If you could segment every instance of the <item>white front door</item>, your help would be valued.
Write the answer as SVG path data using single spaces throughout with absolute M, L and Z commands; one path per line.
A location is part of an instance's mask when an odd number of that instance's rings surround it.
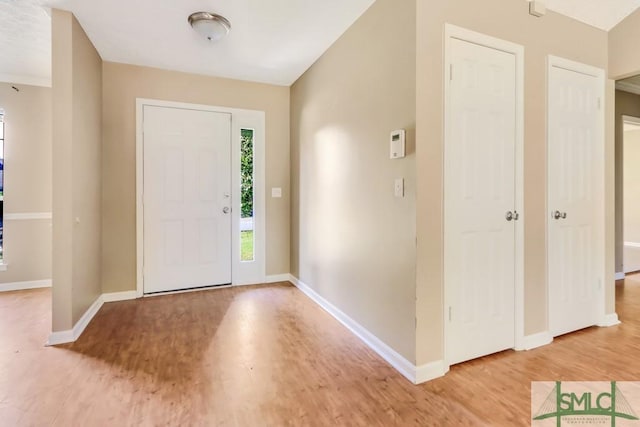
M 548 249 L 549 285 L 549 314 L 550 332 L 556 336 L 594 325 L 598 322 L 599 283 L 598 264 L 598 245 L 603 245 L 603 241 L 599 241 L 597 223 L 600 186 L 597 175 L 597 161 L 603 162 L 598 153 L 598 144 L 602 144 L 602 136 L 599 130 L 600 101 L 599 97 L 602 80 L 597 76 L 552 65 L 549 69 L 548 152 Z
M 515 54 L 453 38 L 448 46 L 451 65 L 447 107 L 447 136 L 445 144 L 445 238 L 445 307 L 447 320 L 446 349 L 447 363 L 453 364 L 515 347 L 515 224 L 518 215 L 515 211 L 515 164 L 517 97 Z
M 143 106 L 143 151 L 144 255 L 143 259 L 144 293 L 151 293 L 194 288 L 231 283 L 231 114 L 224 113 L 152 106 Z

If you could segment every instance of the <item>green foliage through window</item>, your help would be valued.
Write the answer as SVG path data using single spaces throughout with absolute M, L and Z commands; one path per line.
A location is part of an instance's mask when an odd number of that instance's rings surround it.
M 254 131 L 249 129 L 242 129 L 241 132 L 241 218 L 249 218 L 253 217 L 254 190 L 254 186 L 253 182 L 254 178 L 254 157 L 253 153 L 254 147 L 253 141 L 254 137 Z

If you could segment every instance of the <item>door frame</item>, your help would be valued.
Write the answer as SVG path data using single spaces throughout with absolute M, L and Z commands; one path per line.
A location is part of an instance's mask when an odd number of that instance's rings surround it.
M 606 75 L 604 70 L 593 66 L 552 55 L 547 55 L 546 124 L 546 195 L 545 199 L 546 255 L 547 285 L 546 289 L 547 329 L 551 336 L 550 310 L 551 279 L 549 265 L 549 246 L 551 229 L 550 195 L 550 153 L 549 146 L 550 142 L 549 127 L 551 109 L 550 104 L 551 72 L 554 67 L 583 74 L 597 78 L 599 82 L 598 86 L 599 110 L 597 121 L 597 135 L 595 160 L 602 159 L 595 162 L 595 173 L 598 184 L 596 191 L 596 242 L 601 242 L 596 251 L 595 262 L 599 286 L 597 295 L 599 308 L 596 314 L 596 325 L 606 324 L 606 288 L 607 284 L 605 280 L 606 263 L 605 256 L 605 234 L 606 220 L 605 197 L 605 146 L 606 136 L 605 132 L 606 104 Z
M 506 52 L 514 55 L 516 64 L 516 104 L 515 135 L 515 208 L 520 214 L 520 219 L 515 222 L 515 237 L 514 252 L 515 262 L 514 300 L 515 315 L 514 324 L 515 328 L 514 349 L 521 350 L 525 348 L 524 337 L 524 227 L 526 217 L 524 207 L 524 67 L 524 46 L 473 31 L 447 23 L 444 28 L 444 68 L 443 72 L 444 88 L 444 142 L 442 163 L 443 167 L 443 190 L 442 194 L 443 224 L 443 248 L 446 244 L 444 232 L 446 219 L 445 202 L 445 192 L 447 188 L 446 178 L 445 161 L 448 143 L 451 137 L 450 108 L 451 82 L 450 78 L 451 68 L 451 41 L 455 39 Z M 446 369 L 450 366 L 447 352 L 448 330 L 448 309 L 450 297 L 446 279 L 446 272 L 444 268 L 445 253 L 442 258 L 443 286 L 443 358 Z
M 626 241 L 624 233 L 624 185 L 623 187 L 623 201 L 622 224 L 622 231 L 623 229 L 622 238 L 623 245 L 622 256 L 623 256 L 622 263 L 622 271 L 614 273 L 616 274 L 615 280 L 625 279 L 624 278 L 626 274 L 625 257 L 625 248 L 633 248 L 635 249 L 640 248 L 640 244 L 634 242 Z M 622 115 L 622 124 L 623 128 L 622 132 L 623 136 L 622 165 L 615 165 L 621 168 L 624 181 L 624 125 L 629 124 L 633 125 L 640 126 L 640 117 L 633 116 L 629 115 Z M 617 276 L 621 272 L 622 277 Z
M 143 202 L 144 180 L 143 168 L 144 164 L 143 150 L 144 146 L 143 123 L 143 110 L 145 106 L 172 108 L 231 114 L 231 137 L 232 233 L 232 242 L 231 246 L 232 256 L 231 274 L 233 286 L 262 283 L 266 281 L 266 235 L 265 128 L 265 111 L 251 110 L 205 105 L 150 99 L 136 98 L 136 246 L 137 250 L 136 261 L 137 280 L 136 287 L 137 297 L 144 297 L 144 206 Z M 240 136 L 241 129 L 254 129 L 254 261 L 244 263 L 240 259 L 240 180 L 240 153 L 241 149 Z

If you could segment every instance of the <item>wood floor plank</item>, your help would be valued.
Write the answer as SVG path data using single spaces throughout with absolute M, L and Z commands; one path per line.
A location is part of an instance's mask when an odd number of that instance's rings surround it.
M 171 295 L 105 304 L 76 343 L 53 348 L 43 346 L 50 327 L 50 289 L 0 294 L 0 426 L 331 426 L 530 426 L 530 381 L 577 380 L 605 380 L 634 381 L 640 379 L 640 363 L 636 355 L 640 349 L 640 276 L 631 276 L 617 287 L 617 311 L 624 324 L 610 328 L 591 328 L 555 339 L 554 344 L 528 352 L 508 351 L 455 366 L 447 376 L 415 387 L 341 325 L 289 283 L 226 289 Z

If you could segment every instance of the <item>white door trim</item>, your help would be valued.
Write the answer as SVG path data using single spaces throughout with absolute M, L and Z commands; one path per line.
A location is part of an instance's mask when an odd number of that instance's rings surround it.
M 514 342 L 516 350 L 524 349 L 525 345 L 524 330 L 524 232 L 525 216 L 523 195 L 524 193 L 524 47 L 520 45 L 449 24 L 445 24 L 444 75 L 444 101 L 445 105 L 444 124 L 445 134 L 443 156 L 450 136 L 451 127 L 447 120 L 449 114 L 451 85 L 449 76 L 451 64 L 451 39 L 457 39 L 514 54 L 516 63 L 516 124 L 515 161 L 515 208 L 520 214 L 520 220 L 516 221 L 515 228 L 515 332 Z M 447 336 L 448 314 L 447 310 L 448 302 L 446 285 L 446 277 L 443 281 L 443 342 L 444 360 L 446 368 L 450 365 L 447 353 Z M 442 205 L 444 211 L 444 179 L 443 182 L 443 201 Z M 442 268 L 444 273 L 444 257 Z M 445 165 L 443 157 L 441 164 Z M 444 243 L 444 235 L 441 239 Z
M 631 116 L 627 115 L 622 115 L 623 127 L 623 134 L 624 132 L 624 125 L 629 124 L 637 126 L 640 126 L 640 117 Z M 615 280 L 624 280 L 626 273 L 634 271 L 632 269 L 628 271 L 625 260 L 624 251 L 623 254 L 623 271 L 615 273 Z M 640 248 L 640 243 L 628 242 L 624 242 L 623 245 L 624 246 L 623 251 L 628 248 L 633 250 Z M 618 84 L 623 84 L 623 82 L 616 82 L 616 88 L 618 88 Z M 632 93 L 640 94 L 640 90 L 636 90 L 637 91 Z M 637 87 L 634 84 L 633 87 Z M 624 216 L 623 221 L 624 223 Z
M 232 285 L 238 285 L 264 283 L 266 276 L 266 211 L 265 202 L 266 198 L 265 165 L 265 113 L 261 111 L 148 99 L 136 98 L 136 234 L 137 260 L 136 264 L 137 276 L 136 290 L 138 298 L 144 295 L 144 278 L 143 269 L 144 251 L 143 156 L 143 106 L 166 107 L 224 113 L 232 114 L 231 134 L 232 142 L 232 201 Z M 241 129 L 254 129 L 254 235 L 255 241 L 254 252 L 255 258 L 253 262 L 240 262 L 240 255 L 240 133 Z
M 631 124 L 635 125 L 640 126 L 640 118 L 638 117 L 626 115 L 623 115 L 622 117 L 623 123 L 627 124 Z
M 551 282 L 548 256 L 549 252 L 550 227 L 549 194 L 550 185 L 549 174 L 550 154 L 549 145 L 549 127 L 550 99 L 549 94 L 551 70 L 555 67 L 591 76 L 598 78 L 600 83 L 598 92 L 600 113 L 597 120 L 598 135 L 596 159 L 601 159 L 601 161 L 596 161 L 594 174 L 599 177 L 597 181 L 599 185 L 596 189 L 596 211 L 597 231 L 596 242 L 603 242 L 598 246 L 596 258 L 600 262 L 596 262 L 596 269 L 599 283 L 598 304 L 600 308 L 597 316 L 600 324 L 607 319 L 606 308 L 606 282 L 604 278 L 606 269 L 604 241 L 605 231 L 605 205 L 604 201 L 605 175 L 604 161 L 605 157 L 605 71 L 599 68 L 548 54 L 547 65 L 547 143 L 546 174 L 547 179 L 545 216 L 546 226 L 546 249 L 547 255 L 546 259 L 547 279 L 547 326 L 550 330 L 550 303 L 549 299 Z

